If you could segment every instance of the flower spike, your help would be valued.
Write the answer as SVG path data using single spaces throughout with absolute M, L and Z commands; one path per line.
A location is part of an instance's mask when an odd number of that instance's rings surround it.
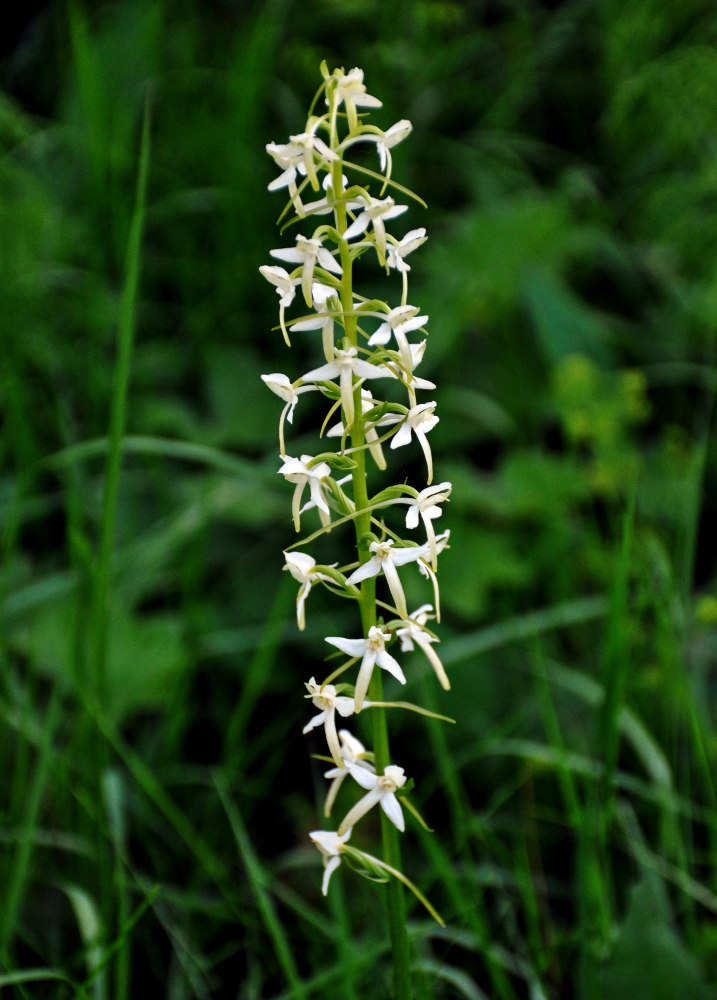
M 409 209 L 385 192 L 401 192 L 423 206 L 422 200 L 392 179 L 394 151 L 409 137 L 413 126 L 405 117 L 385 128 L 369 120 L 382 102 L 367 91 L 362 69 L 333 69 L 321 63 L 322 81 L 305 120 L 286 141 L 265 146 L 278 172 L 268 189 L 289 194 L 279 220 L 297 227 L 294 244 L 270 250 L 272 261 L 259 269 L 279 298 L 279 326 L 288 348 L 291 336 L 301 334 L 302 348 L 317 347 L 304 375 L 271 372 L 261 379 L 284 404 L 279 419 L 279 473 L 292 486 L 291 509 L 295 531 L 318 514 L 319 527 L 284 549 L 284 568 L 297 584 L 295 613 L 298 630 L 305 630 L 310 591 L 316 584 L 354 604 L 357 622 L 346 636 L 326 635 L 335 665 L 322 682 L 313 675 L 304 687 L 314 712 L 302 731 L 321 735 L 328 749 L 327 790 L 323 813 L 328 820 L 339 795 L 348 797 L 347 812 L 336 831 L 316 829 L 308 835 L 323 859 L 322 893 L 326 896 L 333 874 L 345 860 L 351 869 L 376 881 L 387 881 L 390 896 L 408 888 L 440 924 L 442 918 L 400 868 L 396 831 L 406 830 L 400 794 L 410 789 L 403 769 L 390 762 L 387 711 L 398 707 L 448 722 L 452 720 L 407 701 L 383 701 L 384 671 L 403 685 L 408 680 L 394 653 L 422 650 L 444 690 L 450 686 L 428 621 L 440 620 L 438 557 L 448 543 L 449 533 L 436 534 L 435 524 L 451 494 L 451 483 L 433 484 L 433 456 L 427 435 L 437 425 L 436 402 L 419 398 L 436 385 L 415 373 L 425 354 L 427 315 L 409 301 L 408 285 L 414 254 L 427 239 L 425 227 L 402 228 L 403 236 L 391 232 L 392 223 Z M 428 485 L 417 489 L 400 472 L 394 485 L 376 487 L 371 481 L 376 469 L 387 472 L 392 454 L 415 438 L 424 452 Z M 385 851 L 391 855 L 391 864 L 348 842 L 360 821 L 378 804 L 390 822 L 381 824 Z M 308 392 L 326 405 L 316 424 L 315 446 L 287 444 L 300 396 Z M 379 263 L 382 280 L 393 288 L 385 301 L 358 291 L 354 264 Z M 411 562 L 423 576 L 411 582 L 432 592 L 432 600 L 409 615 L 402 577 Z M 340 723 L 371 708 L 376 738 L 373 752 Z M 354 146 L 373 142 L 379 164 L 373 170 L 349 160 Z M 350 554 L 329 562 L 348 529 L 356 540 Z M 406 934 L 391 906 L 392 939 Z M 401 537 L 418 529 L 423 537 L 417 542 Z M 379 616 L 379 610 L 388 611 L 388 625 Z M 395 953 L 408 954 L 402 944 Z

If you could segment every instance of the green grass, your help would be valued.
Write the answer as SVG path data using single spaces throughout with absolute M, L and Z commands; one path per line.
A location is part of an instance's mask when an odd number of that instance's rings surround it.
M 363 67 L 388 124 L 408 116 L 415 132 L 395 153 L 397 177 L 426 196 L 405 227 L 428 226 L 430 240 L 412 270 L 412 297 L 431 318 L 424 376 L 434 380 L 441 422 L 431 435 L 437 477 L 455 483 L 443 520 L 453 533 L 442 567 L 442 653 L 453 687 L 444 695 L 422 658 L 406 659 L 407 697 L 456 720 L 454 726 L 396 711 L 391 721 L 417 786 L 411 797 L 434 833 L 411 821 L 402 845 L 404 870 L 447 920 L 443 930 L 406 894 L 416 998 L 623 1000 L 712 997 L 717 981 L 717 825 L 716 768 L 715 355 L 715 21 L 707 0 L 676 8 L 656 3 L 498 4 L 482 19 L 476 5 L 419 0 L 389 8 L 377 0 L 260 2 L 246 7 L 135 2 L 123 4 L 54 3 L 0 66 L 0 413 L 0 730 L 0 988 L 21 1000 L 176 998 L 383 998 L 391 994 L 384 887 L 341 868 L 323 899 L 320 864 L 307 836 L 320 819 L 324 770 L 304 736 L 303 686 L 326 633 L 343 634 L 345 609 L 313 592 L 306 633 L 295 630 L 293 581 L 282 570 L 281 550 L 293 542 L 289 493 L 276 474 L 278 404 L 258 376 L 290 365 L 259 270 L 276 240 L 266 144 L 300 131 L 320 61 Z M 298 455 L 309 440 L 313 415 L 308 401 L 290 433 Z M 296 337 L 300 357 L 315 365 L 314 344 Z

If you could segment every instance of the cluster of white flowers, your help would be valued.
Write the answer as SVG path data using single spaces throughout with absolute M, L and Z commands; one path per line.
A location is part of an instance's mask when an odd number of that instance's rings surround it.
M 381 712 L 391 704 L 368 696 L 381 688 L 380 671 L 385 670 L 403 685 L 407 678 L 389 647 L 398 643 L 401 652 L 422 649 L 445 690 L 450 684 L 434 646 L 438 640 L 426 622 L 441 618 L 436 574 L 438 556 L 448 543 L 449 531 L 437 535 L 433 526 L 452 490 L 449 482 L 432 485 L 433 463 L 428 435 L 438 422 L 435 401 L 418 402 L 417 393 L 436 388 L 414 372 L 424 356 L 427 316 L 408 302 L 408 256 L 426 240 L 425 228 L 413 229 L 398 237 L 387 232 L 387 224 L 408 210 L 385 192 L 398 189 L 391 181 L 392 149 L 410 134 L 411 124 L 405 119 L 384 130 L 366 122 L 366 109 L 381 108 L 381 102 L 367 93 L 361 69 L 329 71 L 322 65 L 323 81 L 303 131 L 284 144 L 269 143 L 266 148 L 281 172 L 269 185 L 271 192 L 286 188 L 290 197 L 281 221 L 304 224 L 307 235 L 296 235 L 294 245 L 271 250 L 271 256 L 289 267 L 270 264 L 259 269 L 280 296 L 280 328 L 288 345 L 292 334 L 319 330 L 324 362 L 295 380 L 280 372 L 261 376 L 266 384 L 285 404 L 279 421 L 280 474 L 294 486 L 292 516 L 297 533 L 306 512 L 315 509 L 320 524 L 310 538 L 352 521 L 355 527 L 358 561 L 319 566 L 300 541 L 284 552 L 285 568 L 298 583 L 296 613 L 299 629 L 305 628 L 306 603 L 313 586 L 320 584 L 354 599 L 360 607 L 361 637 L 327 636 L 325 642 L 349 658 L 321 684 L 313 677 L 304 685 L 318 713 L 304 726 L 305 733 L 322 726 L 332 761 L 324 815 L 328 818 L 346 776 L 364 792 L 335 830 L 319 830 L 310 834 L 324 861 L 323 893 L 342 856 L 368 858 L 395 875 L 389 866 L 347 845 L 353 826 L 377 804 L 400 831 L 406 826 L 399 796 L 407 781 L 403 768 L 371 754 L 350 730 L 337 728 L 337 715 L 346 720 L 369 708 Z M 286 453 L 285 422 L 292 424 L 300 395 L 318 392 L 331 403 L 321 432 L 339 443 L 336 450 L 296 457 Z M 409 445 L 415 437 L 425 458 L 427 486 L 420 490 L 406 484 L 384 486 L 373 496 L 369 495 L 368 459 L 381 474 L 388 468 L 382 445 L 395 449 Z M 353 287 L 353 263 L 366 253 L 389 275 L 396 274 L 401 301 L 390 303 L 362 296 Z M 400 569 L 413 563 L 432 587 L 433 599 L 409 614 Z M 379 169 L 349 162 L 346 155 L 357 143 L 375 143 Z M 385 521 L 394 510 L 403 510 L 398 529 L 418 530 L 422 537 L 403 540 Z M 331 682 L 358 663 L 354 684 Z M 303 302 L 307 310 L 293 320 L 287 319 L 286 310 Z M 381 576 L 386 586 L 377 602 L 375 594 Z M 333 413 L 342 418 L 327 429 Z M 377 397 L 378 378 L 386 396 Z

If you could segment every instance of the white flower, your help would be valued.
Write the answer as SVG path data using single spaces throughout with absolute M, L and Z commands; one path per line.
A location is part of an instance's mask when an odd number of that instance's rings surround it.
M 340 265 L 328 250 L 324 248 L 320 240 L 309 239 L 297 234 L 296 241 L 296 247 L 275 249 L 270 251 L 271 256 L 283 261 L 291 263 L 300 263 L 302 267 L 301 284 L 305 301 L 308 306 L 312 307 L 312 287 L 314 270 L 317 264 L 325 270 L 337 275 L 342 275 L 342 270 Z
M 440 683 L 445 690 L 450 690 L 450 684 L 442 663 L 431 644 L 437 642 L 437 639 L 423 628 L 428 618 L 436 617 L 430 613 L 433 609 L 431 604 L 424 604 L 411 614 L 395 632 L 401 643 L 402 652 L 414 651 L 414 643 L 424 652 L 435 671 Z
M 305 173 L 303 167 L 303 149 L 295 143 L 291 142 L 287 144 L 268 143 L 265 147 L 267 152 L 274 160 L 277 165 L 286 173 L 293 169 L 294 176 L 298 167 L 298 172 Z M 280 177 L 269 183 L 268 189 L 273 191 L 287 185 L 289 181 Z
M 334 760 L 339 768 L 344 766 L 339 740 L 336 728 L 336 712 L 343 717 L 348 717 L 356 711 L 354 699 L 347 696 L 337 695 L 335 685 L 327 684 L 322 687 L 316 683 L 313 677 L 304 685 L 309 693 L 304 697 L 311 698 L 315 707 L 322 710 L 311 719 L 303 729 L 304 735 L 316 727 L 323 724 L 329 749 Z
M 268 184 L 268 190 L 273 191 L 287 187 L 298 214 L 303 215 L 303 208 L 296 184 L 297 174 L 308 175 L 310 181 L 315 190 L 318 186 L 316 174 L 315 154 L 319 155 L 320 163 L 338 160 L 338 154 L 332 150 L 312 132 L 307 132 L 291 137 L 289 144 L 280 144 L 270 143 L 266 145 L 266 150 L 282 170 L 281 174 Z
M 306 174 L 314 190 L 318 190 L 320 185 L 316 174 L 316 161 L 315 154 L 319 154 L 319 165 L 323 166 L 325 163 L 339 160 L 338 154 L 332 150 L 311 131 L 290 136 L 290 144 L 301 151 L 304 170 L 301 172 Z
M 407 137 L 412 130 L 412 125 L 410 121 L 406 119 L 402 119 L 384 132 L 383 137 L 378 140 L 377 147 L 381 171 L 386 172 L 388 165 L 388 174 L 390 175 L 391 162 L 390 149 L 397 145 Z
M 419 315 L 419 308 L 411 305 L 403 305 L 390 310 L 385 320 L 372 335 L 367 343 L 371 346 L 387 344 L 393 334 L 407 372 L 411 372 L 413 363 L 411 348 L 405 334 L 423 327 L 428 320 L 428 315 Z
M 320 282 L 313 282 L 312 287 L 312 297 L 317 316 L 296 322 L 288 328 L 292 331 L 303 331 L 319 329 L 322 331 L 322 342 L 325 356 L 328 362 L 333 357 L 334 343 L 334 319 L 336 315 L 340 315 L 340 306 L 336 289 Z
M 366 88 L 363 82 L 364 74 L 360 68 L 354 67 L 348 74 L 336 73 L 336 92 L 339 105 L 342 101 L 346 103 L 350 101 L 356 106 L 377 108 L 382 106 L 382 102 L 376 98 L 366 93 Z
M 356 107 L 364 107 L 377 108 L 382 106 L 382 102 L 367 93 L 363 80 L 364 75 L 361 69 L 355 67 L 347 74 L 337 70 L 334 74 L 336 85 L 335 92 L 337 109 L 343 103 L 345 107 L 350 130 L 355 129 L 358 121 Z
M 302 455 L 300 459 L 284 456 L 285 460 L 278 473 L 284 475 L 288 482 L 296 484 L 292 502 L 292 514 L 296 532 L 300 531 L 300 507 L 301 499 L 305 486 L 309 485 L 311 497 L 319 511 L 320 518 L 323 525 L 330 523 L 330 511 L 324 495 L 326 487 L 323 481 L 332 474 L 328 463 L 321 462 L 310 468 L 308 464 L 313 458 L 309 455 Z
M 394 600 L 398 612 L 401 619 L 407 617 L 407 613 L 405 597 L 396 567 L 418 560 L 425 556 L 427 551 L 426 546 L 409 546 L 395 549 L 393 540 L 389 539 L 381 542 L 372 542 L 368 549 L 373 555 L 347 578 L 347 583 L 353 585 L 383 572 Z
M 387 467 L 381 444 L 375 425 L 365 422 L 364 426 L 365 440 L 371 454 L 378 468 L 383 470 Z M 377 405 L 369 390 L 361 388 L 361 397 L 362 413 L 366 414 Z M 343 423 L 339 422 L 331 427 L 326 433 L 327 437 L 343 436 L 346 428 Z
M 348 764 L 354 764 L 371 772 L 375 772 L 374 766 L 366 758 L 367 752 L 362 743 L 347 730 L 343 729 L 338 732 L 342 757 L 345 766 L 330 769 L 323 776 L 332 779 L 325 802 L 324 815 L 329 816 L 339 790 L 345 778 L 348 774 Z
M 415 369 L 423 358 L 427 342 L 425 339 L 415 344 L 409 344 L 411 367 L 408 372 L 402 363 L 394 363 L 390 360 L 384 359 L 382 363 L 392 371 L 395 375 L 408 389 L 410 406 L 416 406 L 416 389 L 432 390 L 436 388 L 435 383 L 415 375 Z
M 268 190 L 273 192 L 284 187 L 289 187 L 289 193 L 297 213 L 302 214 L 302 205 L 296 182 L 297 174 L 305 174 L 304 159 L 304 149 L 295 143 L 283 144 L 270 143 L 266 145 L 266 150 L 283 172 L 268 184 Z
M 401 272 L 406 272 L 410 270 L 410 266 L 406 263 L 405 258 L 423 243 L 427 240 L 425 227 L 409 231 L 400 241 L 390 243 L 387 247 L 387 264 L 389 268 L 393 268 Z
M 301 552 L 283 551 L 286 562 L 284 567 L 300 585 L 297 597 L 297 623 L 300 630 L 305 630 L 305 603 L 312 586 L 316 583 L 321 581 L 332 582 L 332 577 L 321 571 L 321 567 L 317 568 L 315 559 L 307 553 Z M 332 563 L 332 567 L 338 565 Z
M 392 164 L 390 150 L 408 136 L 412 130 L 412 123 L 406 119 L 402 119 L 385 131 L 369 126 L 367 130 L 355 136 L 351 136 L 341 145 L 344 151 L 350 146 L 358 142 L 372 141 L 376 143 L 381 171 L 385 173 L 390 177 Z
M 339 377 L 342 404 L 348 425 L 353 423 L 354 416 L 353 393 L 353 376 L 364 379 L 394 377 L 394 373 L 385 367 L 373 365 L 368 362 L 358 358 L 358 351 L 356 347 L 352 346 L 347 349 L 334 348 L 334 360 L 301 376 L 303 382 L 315 382 L 331 380 Z
M 282 307 L 287 307 L 293 302 L 295 295 L 296 287 L 299 283 L 299 278 L 292 278 L 286 270 L 279 266 L 262 265 L 259 269 L 261 274 L 274 285 Z
M 326 897 L 331 876 L 341 863 L 341 854 L 344 845 L 352 833 L 350 828 L 340 835 L 333 831 L 313 831 L 308 835 L 322 854 L 324 869 L 322 884 L 322 894 Z
M 279 266 L 262 265 L 259 269 L 263 277 L 273 284 L 280 299 L 280 324 L 285 341 L 289 346 L 289 339 L 285 328 L 284 311 L 294 301 L 296 287 L 299 283 L 300 278 L 294 278 L 283 268 Z
M 384 633 L 378 626 L 372 626 L 369 630 L 368 637 L 364 639 L 350 639 L 332 636 L 324 640 L 330 644 L 335 646 L 343 652 L 352 657 L 363 657 L 355 686 L 354 697 L 356 712 L 360 712 L 364 704 L 365 697 L 375 664 L 391 673 L 400 683 L 405 684 L 405 677 L 397 661 L 385 650 L 385 641 L 391 637 L 389 633 Z
M 416 498 L 408 500 L 409 508 L 406 515 L 406 528 L 415 529 L 418 525 L 420 518 L 423 522 L 426 531 L 431 554 L 431 560 L 434 571 L 437 567 L 437 557 L 436 540 L 432 520 L 436 519 L 442 515 L 442 509 L 437 505 L 448 500 L 452 487 L 451 483 L 445 482 L 432 486 L 430 486 L 421 491 Z
M 411 363 L 411 372 L 416 369 L 423 359 L 427 345 L 427 341 L 425 339 L 415 343 L 410 343 Z M 431 388 L 435 388 L 434 383 L 429 383 Z M 428 386 L 419 386 L 423 388 Z
M 338 829 L 339 836 L 344 834 L 376 804 L 380 804 L 384 812 L 395 826 L 403 832 L 405 828 L 404 818 L 400 804 L 395 794 L 396 790 L 404 786 L 406 779 L 403 768 L 393 765 L 387 765 L 383 775 L 374 774 L 355 764 L 349 764 L 348 768 L 352 776 L 368 793 L 347 813 Z
M 265 383 L 269 389 L 277 395 L 287 403 L 287 419 L 292 424 L 294 410 L 299 396 L 302 392 L 311 391 L 315 386 L 303 386 L 298 383 L 292 383 L 287 376 L 281 373 L 271 373 L 266 375 L 262 374 L 261 378 Z
M 435 427 L 439 420 L 434 412 L 436 405 L 436 401 L 432 401 L 411 407 L 403 417 L 393 414 L 388 414 L 379 421 L 380 426 L 390 425 L 401 422 L 391 441 L 391 448 L 394 449 L 409 444 L 414 433 L 422 449 L 427 463 L 427 482 L 430 486 L 433 477 L 432 454 L 426 435 Z
M 269 389 L 282 399 L 286 404 L 281 414 L 279 424 L 279 433 L 280 453 L 283 457 L 285 453 L 283 430 L 285 418 L 292 424 L 295 408 L 300 394 L 315 390 L 315 385 L 303 386 L 299 383 L 292 383 L 287 376 L 281 373 L 272 373 L 260 376 Z
M 344 238 L 350 240 L 366 232 L 369 225 L 373 226 L 374 236 L 379 258 L 383 263 L 386 253 L 386 240 L 385 221 L 406 212 L 408 205 L 396 205 L 393 198 L 377 199 L 370 197 L 368 202 L 344 233 Z

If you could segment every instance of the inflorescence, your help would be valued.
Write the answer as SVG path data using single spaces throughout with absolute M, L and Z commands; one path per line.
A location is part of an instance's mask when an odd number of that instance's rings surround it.
M 433 460 L 428 435 L 438 421 L 433 400 L 419 402 L 419 395 L 436 387 L 415 372 L 424 357 L 427 316 L 408 301 L 409 256 L 426 241 L 426 229 L 415 228 L 396 238 L 386 226 L 407 211 L 388 191 L 416 197 L 392 180 L 392 149 L 409 135 L 412 123 L 404 119 L 385 130 L 367 122 L 368 113 L 382 103 L 366 92 L 361 69 L 328 71 L 322 64 L 323 83 L 314 99 L 304 131 L 266 149 L 280 170 L 268 190 L 288 190 L 289 200 L 280 219 L 284 230 L 299 223 L 308 235 L 295 235 L 294 244 L 270 251 L 277 263 L 259 268 L 279 296 L 280 328 L 288 346 L 291 334 L 318 332 L 324 361 L 294 381 L 280 372 L 261 376 L 266 384 L 285 404 L 279 422 L 280 474 L 294 486 L 292 513 L 295 530 L 300 533 L 306 513 L 318 518 L 318 528 L 284 552 L 285 568 L 297 582 L 296 616 L 299 629 L 305 628 L 306 603 L 316 584 L 358 602 L 361 635 L 325 637 L 335 656 L 343 653 L 342 664 L 320 683 L 313 677 L 305 684 L 307 697 L 318 711 L 303 728 L 306 733 L 323 726 L 332 767 L 324 773 L 329 782 L 324 812 L 330 818 L 338 792 L 347 777 L 360 795 L 335 830 L 316 830 L 309 835 L 324 859 L 323 893 L 342 859 L 372 878 L 398 877 L 440 919 L 416 888 L 396 868 L 348 843 L 356 824 L 377 804 L 400 832 L 405 826 L 402 802 L 417 816 L 404 794 L 410 786 L 403 769 L 388 759 L 388 744 L 374 726 L 374 754 L 343 724 L 366 709 L 381 715 L 385 733 L 385 709 L 399 706 L 432 715 L 412 704 L 382 701 L 382 670 L 403 684 L 407 681 L 397 655 L 417 647 L 424 653 L 444 690 L 451 686 L 435 648 L 438 638 L 427 623 L 440 619 L 437 557 L 448 544 L 449 532 L 436 533 L 434 524 L 451 492 L 451 483 L 433 484 Z M 286 453 L 286 423 L 292 424 L 301 394 L 320 393 L 330 404 L 319 435 L 337 446 L 315 455 Z M 416 440 L 425 458 L 426 486 L 420 490 L 402 482 L 370 495 L 368 467 L 376 477 L 388 470 L 384 444 L 392 452 Z M 353 563 L 318 564 L 305 548 L 320 535 L 353 521 L 356 538 Z M 389 302 L 363 296 L 353 286 L 353 264 L 367 254 L 399 288 Z M 401 575 L 418 571 L 424 577 L 432 600 L 409 612 Z M 379 169 L 350 161 L 355 146 L 374 144 Z M 396 533 L 419 532 L 419 540 Z M 286 318 L 289 309 L 300 310 L 294 319 Z

